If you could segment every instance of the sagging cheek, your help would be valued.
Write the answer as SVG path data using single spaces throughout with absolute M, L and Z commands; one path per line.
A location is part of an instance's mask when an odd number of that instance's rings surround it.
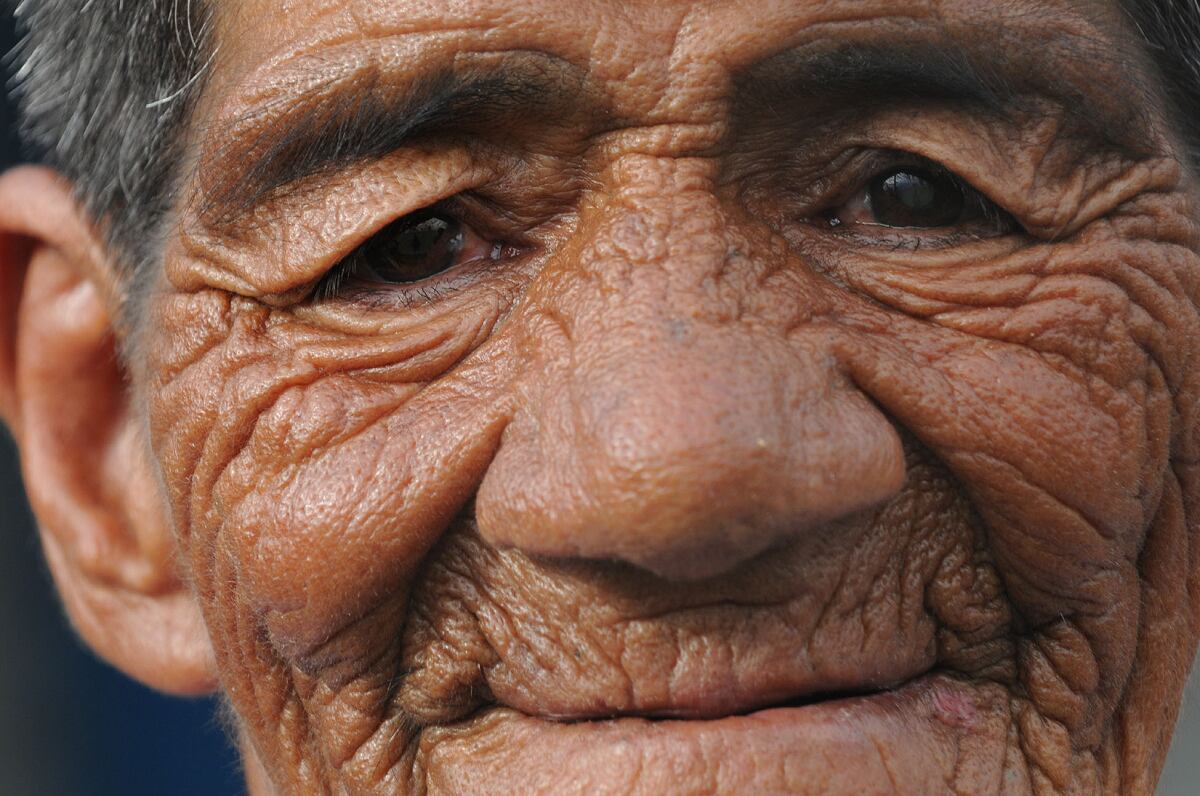
M 453 313 L 436 314 L 371 335 L 354 335 L 215 290 L 160 295 L 149 309 L 148 400 L 153 445 L 168 489 L 176 531 L 202 595 L 211 604 L 236 602 L 261 620 L 273 644 L 288 654 L 304 655 L 350 622 L 402 591 L 423 554 L 472 494 L 492 455 L 505 421 L 504 376 L 496 366 L 504 358 L 476 349 L 489 335 L 501 308 L 497 302 L 475 301 Z
M 1171 461 L 1186 449 L 1185 401 L 1196 394 L 1188 368 L 1189 346 L 1178 344 L 1198 334 L 1194 284 L 1198 270 L 1193 231 L 1183 212 L 1187 204 L 1177 194 L 1151 194 L 1084 228 L 1069 239 L 1022 251 L 944 257 L 921 268 L 918 258 L 860 261 L 848 282 L 886 304 L 906 309 L 906 318 L 884 313 L 890 324 L 875 324 L 869 345 L 859 339 L 840 348 L 853 379 L 951 469 L 987 527 L 990 551 L 1016 612 L 1028 628 L 1050 627 L 1066 618 L 1088 639 L 1098 675 L 1063 677 L 1088 706 L 1078 716 L 1104 716 L 1118 700 L 1133 660 L 1142 597 L 1138 558 L 1161 503 Z
M 1153 513 L 1162 473 L 1174 443 L 1172 395 L 1187 395 L 1189 348 L 1168 342 L 1194 339 L 1198 331 L 1193 288 L 1200 261 L 1192 249 L 1195 233 L 1182 195 L 1149 193 L 1061 241 L 1020 246 L 984 241 L 944 253 L 882 253 L 873 257 L 841 257 L 839 273 L 853 288 L 905 313 L 879 328 L 878 345 L 853 349 L 851 358 L 872 372 L 889 372 L 877 400 L 897 400 L 896 416 L 942 455 L 962 453 L 1006 463 L 1110 539 L 1125 535 L 1129 556 L 1138 542 L 1137 534 Z M 905 382 L 942 395 L 923 409 L 893 386 Z

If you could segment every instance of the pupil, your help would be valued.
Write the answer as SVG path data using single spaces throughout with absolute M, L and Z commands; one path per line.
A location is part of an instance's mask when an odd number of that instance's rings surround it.
M 453 237 L 449 220 L 439 217 L 432 217 L 415 224 L 400 232 L 397 238 L 398 253 L 402 258 L 417 260 L 434 255 L 445 245 L 448 239 Z
M 882 225 L 895 227 L 928 228 L 948 226 L 960 221 L 965 205 L 965 198 L 959 186 L 951 179 L 915 171 L 900 170 L 891 172 L 879 178 L 871 185 L 869 197 L 871 210 L 876 222 Z
M 368 254 L 368 260 L 377 276 L 389 282 L 400 283 L 414 282 L 432 276 L 453 266 L 463 246 L 465 237 L 460 223 L 454 218 L 439 214 L 400 219 L 389 234 L 380 235 L 378 247 Z
M 928 181 L 916 175 L 907 173 L 900 173 L 886 179 L 884 185 L 884 191 L 907 208 L 916 211 L 925 211 L 932 207 L 937 197 L 935 187 Z

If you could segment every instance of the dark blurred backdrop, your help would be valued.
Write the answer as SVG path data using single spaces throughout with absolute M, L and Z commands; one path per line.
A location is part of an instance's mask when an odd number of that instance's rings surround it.
M 13 445 L 6 432 L 0 431 L 0 754 L 0 796 L 207 796 L 244 793 L 236 757 L 214 717 L 215 700 L 186 700 L 164 697 L 140 686 L 95 659 L 73 635 L 54 596 L 22 489 Z M 10 103 L 0 101 L 0 171 L 22 159 L 13 128 L 16 116 Z M 8 53 L 15 42 L 10 8 L 0 0 L 0 53 Z

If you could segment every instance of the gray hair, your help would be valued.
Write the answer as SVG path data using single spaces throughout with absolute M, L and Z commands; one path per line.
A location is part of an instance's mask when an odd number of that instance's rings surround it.
M 1120 0 L 1120 4 L 1138 31 L 1157 69 L 1174 117 L 1175 126 L 1188 150 L 1192 165 L 1200 163 L 1200 0 Z
M 17 22 L 24 35 L 16 51 L 16 84 L 25 140 L 75 185 L 79 200 L 99 226 L 131 281 L 158 259 L 161 222 L 169 215 L 176 193 L 187 124 L 212 56 L 210 16 L 203 0 L 23 0 L 16 7 Z

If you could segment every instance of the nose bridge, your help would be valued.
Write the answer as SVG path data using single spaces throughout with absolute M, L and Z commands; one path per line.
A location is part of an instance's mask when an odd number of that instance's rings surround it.
M 526 345 L 537 354 L 525 360 L 553 363 L 553 369 L 533 375 L 512 430 L 520 435 L 522 424 L 538 428 L 539 458 L 558 473 L 576 521 L 593 528 L 605 524 L 604 539 L 588 539 L 576 529 L 567 545 L 583 552 L 602 548 L 632 525 L 662 529 L 672 524 L 694 525 L 688 501 L 713 499 L 738 472 L 769 461 L 780 452 L 774 442 L 786 435 L 777 402 L 789 388 L 771 379 L 769 360 L 787 356 L 783 342 L 767 339 L 740 318 L 753 268 L 762 269 L 715 194 L 715 165 L 704 159 L 628 155 L 611 166 L 607 198 L 584 211 L 576 251 L 534 291 L 534 310 L 556 318 L 555 329 L 534 334 Z M 611 518 L 580 520 L 588 505 Z M 631 513 L 617 522 L 618 505 Z
M 715 194 L 716 164 L 702 158 L 667 158 L 629 154 L 616 160 L 610 169 L 604 198 L 587 206 L 581 218 L 581 250 L 572 259 L 572 272 L 595 281 L 609 295 L 627 302 L 630 298 L 659 299 L 666 303 L 694 303 L 712 296 L 703 296 L 703 287 L 721 276 L 730 257 L 739 252 L 739 233 Z
M 692 578 L 716 574 L 807 528 L 891 496 L 904 476 L 900 444 L 890 425 L 866 399 L 841 385 L 832 357 L 818 346 L 796 346 L 777 325 L 746 316 L 749 308 L 779 304 L 811 305 L 800 279 L 797 291 L 751 302 L 750 293 L 762 290 L 762 273 L 782 266 L 745 239 L 714 196 L 712 171 L 704 161 L 676 163 L 629 157 L 613 168 L 618 188 L 583 214 L 570 252 L 538 279 L 515 322 L 527 369 L 521 380 L 513 418 L 476 499 L 479 531 L 493 543 L 542 555 L 621 559 L 669 577 Z

